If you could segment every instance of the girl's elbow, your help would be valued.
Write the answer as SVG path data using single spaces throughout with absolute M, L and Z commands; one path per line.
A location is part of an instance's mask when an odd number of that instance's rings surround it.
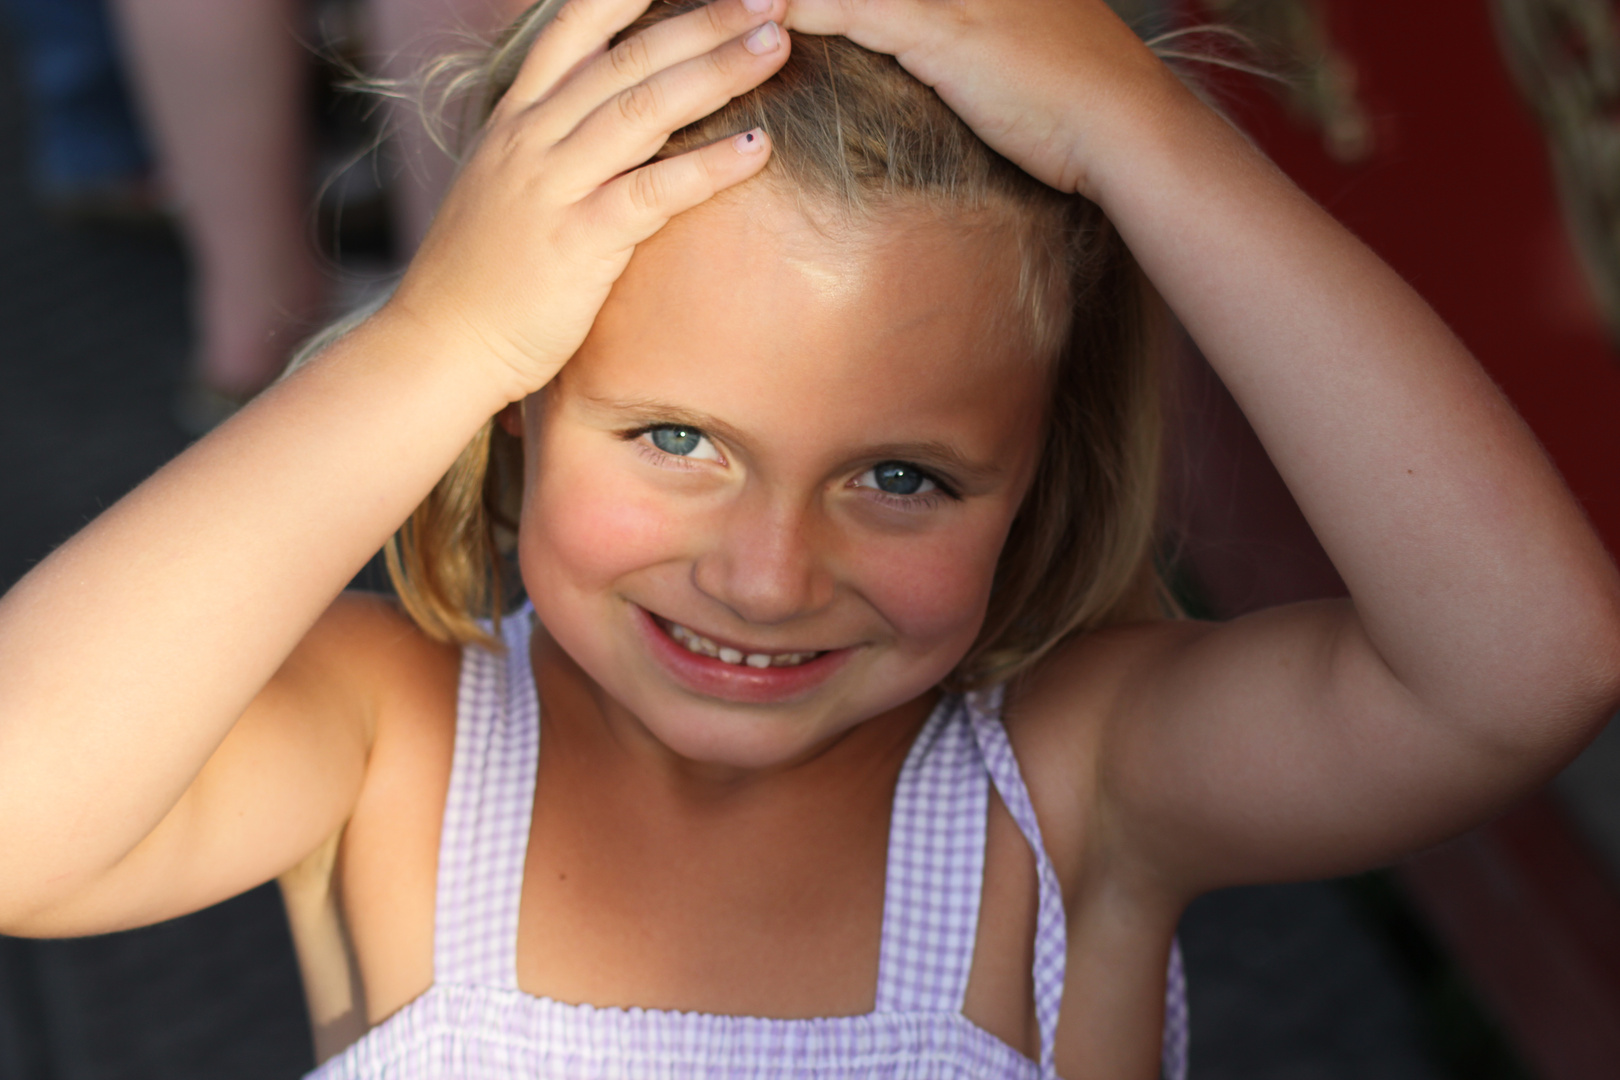
M 1591 669 L 1589 697 L 1600 725 L 1620 712 L 1620 594 L 1610 602 L 1605 634 L 1600 640 L 1590 662 Z
M 1613 716 L 1620 708 L 1620 576 L 1611 573 L 1597 590 L 1592 615 L 1591 643 L 1585 651 L 1591 700 L 1604 717 Z
M 1563 735 L 1563 758 L 1568 759 L 1585 747 L 1620 711 L 1620 588 L 1600 592 L 1581 617 L 1572 618 L 1568 628 L 1574 632 L 1560 638 L 1563 647 L 1552 651 L 1560 657 L 1548 666 L 1542 685 L 1554 719 L 1551 728 Z
M 0 893 L 0 935 L 17 938 L 46 938 L 64 936 L 50 931 L 53 921 L 50 916 L 54 906 L 51 899 L 27 894 L 18 889 Z
M 1478 746 L 1504 770 L 1547 779 L 1580 753 L 1620 711 L 1620 589 L 1613 594 L 1589 592 L 1584 602 L 1565 602 L 1555 617 L 1541 618 L 1503 642 L 1473 667 L 1463 686 L 1454 685 L 1441 712 L 1480 741 Z

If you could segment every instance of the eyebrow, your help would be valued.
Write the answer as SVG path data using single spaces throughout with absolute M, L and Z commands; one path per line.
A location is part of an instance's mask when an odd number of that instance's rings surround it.
M 900 460 L 938 469 L 951 474 L 957 481 L 971 485 L 988 483 L 1001 477 L 1005 470 L 999 465 L 971 460 L 949 443 L 937 440 L 885 443 L 862 448 L 856 458 L 871 461 Z M 644 399 L 629 400 L 602 398 L 582 393 L 583 398 L 599 411 L 612 413 L 634 426 L 667 424 L 689 426 L 717 436 L 735 445 L 746 446 L 749 441 L 739 430 L 719 418 L 682 406 Z

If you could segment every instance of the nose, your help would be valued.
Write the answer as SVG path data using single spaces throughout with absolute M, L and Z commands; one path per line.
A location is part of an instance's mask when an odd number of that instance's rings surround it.
M 753 491 L 731 504 L 710 546 L 694 561 L 693 583 L 702 592 L 729 608 L 742 620 L 759 625 L 776 625 L 817 612 L 830 604 L 834 593 L 834 576 L 825 557 L 823 529 L 814 509 L 773 500 L 766 491 Z

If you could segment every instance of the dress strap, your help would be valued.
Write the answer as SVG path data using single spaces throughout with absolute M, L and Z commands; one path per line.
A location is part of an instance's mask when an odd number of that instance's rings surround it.
M 1035 1004 L 1041 1039 L 1040 1065 L 1043 1077 L 1055 1078 L 1054 1051 L 1056 1026 L 1061 1007 L 1067 952 L 1066 921 L 1060 887 L 1055 870 L 1047 854 L 1029 795 L 1000 718 L 1001 687 L 986 692 L 969 694 L 965 700 L 980 753 L 1001 800 L 1030 845 L 1036 861 L 1039 888 L 1033 974 Z
M 454 756 L 439 849 L 434 951 L 435 983 L 517 989 L 516 954 L 519 904 L 534 795 L 539 739 L 538 703 L 529 658 L 531 617 L 526 607 L 502 620 L 503 655 L 472 644 L 464 647 L 458 700 Z
M 1164 1080 L 1187 1080 L 1189 1062 L 1190 1014 L 1183 956 L 1178 940 L 1172 939 L 1168 970 L 1165 1019 L 1163 1032 L 1161 1069 Z
M 1039 890 L 1033 978 L 1037 1017 L 1041 1034 L 1041 1076 L 1056 1080 L 1054 1056 L 1056 1026 L 1061 1009 L 1067 954 L 1066 916 L 1058 879 L 1044 844 L 1028 791 L 1001 719 L 1002 687 L 966 696 L 966 705 L 984 762 L 1002 800 L 1033 850 L 1037 865 Z M 1183 960 L 1178 940 L 1172 940 L 1168 964 L 1164 1027 L 1162 1036 L 1161 1073 L 1164 1080 L 1186 1080 L 1188 1067 L 1189 1016 Z
M 876 1012 L 960 1012 L 965 999 L 979 917 L 988 801 L 988 780 L 959 698 L 947 697 L 940 703 L 919 734 L 900 772 L 894 799 L 889 843 Z

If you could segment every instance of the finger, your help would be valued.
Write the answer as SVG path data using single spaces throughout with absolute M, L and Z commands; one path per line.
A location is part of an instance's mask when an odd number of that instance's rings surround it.
M 675 131 L 717 110 L 737 96 L 760 84 L 785 63 L 790 50 L 789 37 L 770 21 L 746 35 L 704 55 L 666 69 L 608 99 L 552 150 L 548 166 L 556 177 L 579 177 L 588 187 L 567 194 L 579 199 L 608 178 L 629 170 L 652 157 Z
M 573 71 L 590 58 L 603 52 L 611 38 L 632 24 L 649 7 L 652 0 L 545 0 L 530 17 L 545 23 L 500 105 L 506 109 L 532 104 L 548 94 Z
M 949 20 L 950 14 L 942 12 L 928 12 L 915 0 L 793 0 L 783 24 L 787 29 L 811 35 L 843 36 L 868 49 L 897 56 L 912 50 L 929 28 Z
M 779 21 L 788 5 L 786 0 L 716 0 L 697 9 L 656 24 L 623 41 L 559 86 L 547 101 L 546 110 L 567 126 L 558 134 L 565 134 L 606 100 L 665 69 L 703 55 L 769 21 Z
M 768 162 L 771 147 L 768 138 L 760 128 L 638 169 L 603 186 L 586 201 L 585 212 L 595 217 L 619 251 L 641 243 L 665 225 L 671 218 L 704 202 L 712 196 L 757 174 Z

